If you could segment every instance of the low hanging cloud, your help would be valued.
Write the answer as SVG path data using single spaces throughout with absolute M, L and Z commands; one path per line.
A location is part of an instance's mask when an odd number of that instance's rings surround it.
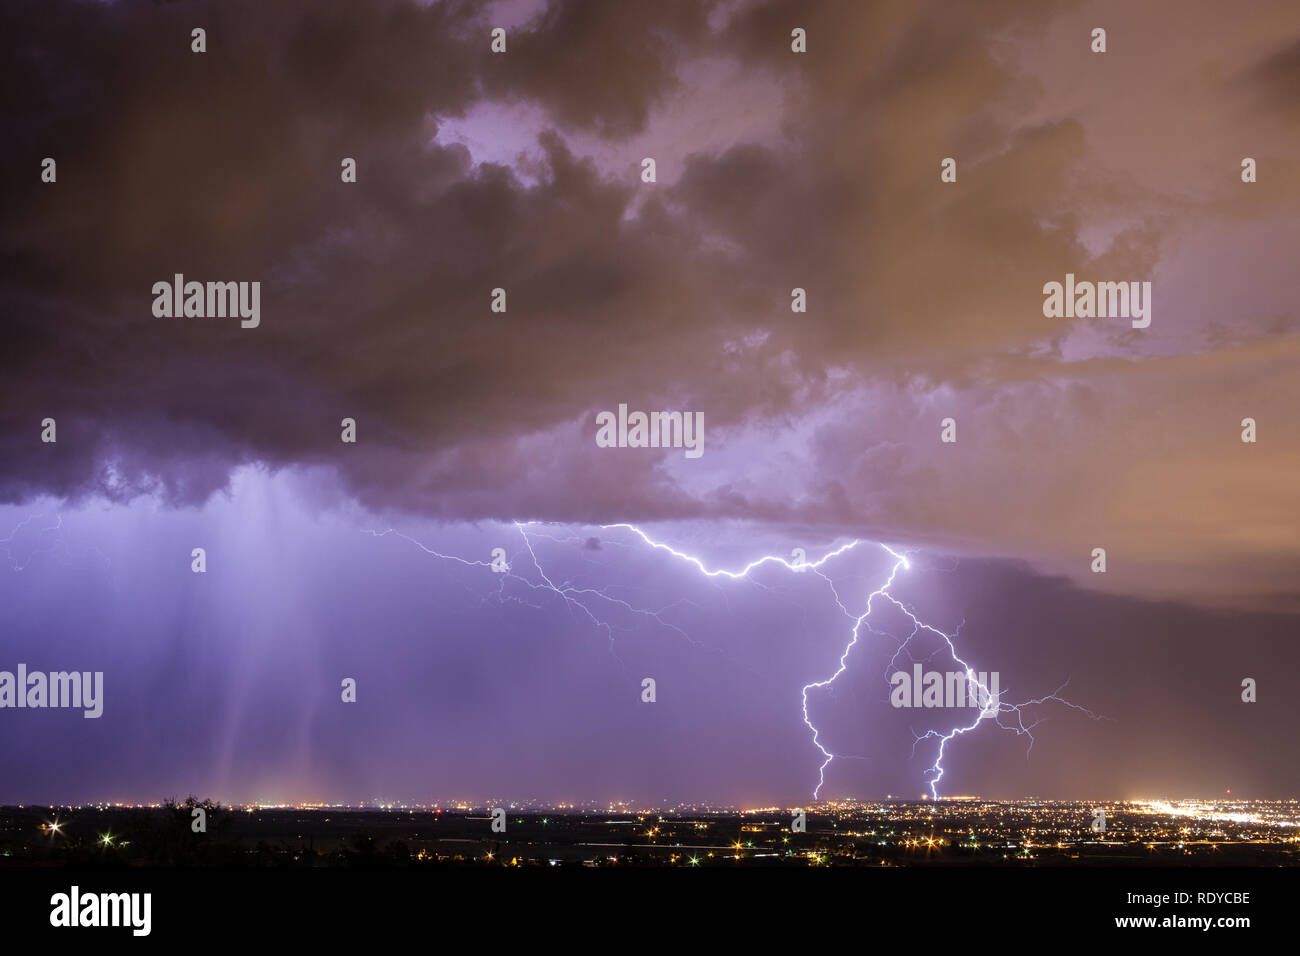
M 1203 29 L 1220 4 L 887 3 L 540 3 L 508 29 L 508 53 L 489 51 L 495 8 L 478 4 L 57 3 L 5 4 L 0 92 L 10 144 L 1 154 L 0 291 L 7 349 L 0 404 L 0 498 L 158 495 L 176 505 L 205 501 L 242 464 L 331 467 L 361 504 L 455 520 L 528 518 L 576 522 L 734 519 L 915 542 L 963 554 L 1019 558 L 1047 571 L 1135 593 L 1294 608 L 1299 548 L 1296 273 L 1286 251 L 1298 244 L 1295 4 L 1260 3 L 1226 30 Z M 597 449 L 594 413 L 619 405 L 704 411 L 706 456 Z M 1065 277 L 1153 282 L 1153 324 L 1140 332 L 1124 320 L 1045 319 L 1041 287 Z M 151 286 L 178 273 L 199 281 L 261 281 L 262 322 L 153 317 Z M 528 154 L 488 161 L 448 133 L 475 115 L 529 117 Z M 1095 546 L 1111 551 L 1108 576 L 1086 573 Z M 1090 53 L 1090 28 L 1106 23 L 1110 51 Z M 358 421 L 358 445 L 339 443 L 341 418 Z M 640 182 L 643 156 L 658 156 L 658 183 Z M 1239 181 L 1243 156 L 1259 161 L 1258 183 Z M 43 418 L 58 420 L 58 444 L 39 442 Z M 1259 442 L 1239 441 L 1244 417 L 1258 420 Z M 794 26 L 808 31 L 808 53 L 790 52 Z M 945 417 L 957 420 L 958 443 L 938 442 Z M 957 182 L 939 182 L 942 158 L 957 159 Z M 358 182 L 340 182 L 342 158 L 357 159 Z M 45 156 L 58 160 L 56 184 L 39 181 Z M 207 30 L 207 53 L 189 51 L 193 27 Z M 492 289 L 507 289 L 508 311 L 490 312 Z M 808 312 L 790 311 L 793 288 L 807 290 Z

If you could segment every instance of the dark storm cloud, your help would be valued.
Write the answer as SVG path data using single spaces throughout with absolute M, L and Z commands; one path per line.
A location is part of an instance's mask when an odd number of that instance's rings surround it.
M 707 17 L 711 4 L 690 0 L 663 0 L 654 4 L 610 3 L 599 0 L 575 0 L 551 5 L 508 42 L 509 60 L 500 58 L 485 65 L 481 78 L 488 95 L 542 102 L 557 125 L 590 130 L 603 137 L 622 137 L 645 129 L 653 106 L 676 88 L 678 61 L 708 37 Z
M 675 271 L 640 229 L 619 230 L 631 188 L 608 183 L 572 157 L 555 134 L 543 134 L 548 182 L 529 190 L 500 166 L 470 170 L 464 148 L 431 144 L 438 116 L 459 113 L 473 98 L 487 29 L 466 4 L 416 8 L 398 2 L 377 7 L 304 7 L 290 16 L 283 5 L 82 8 L 10 10 L 10 36 L 24 41 L 4 86 L 41 106 L 12 112 L 23 148 L 8 151 L 5 290 L 16 369 L 5 381 L 6 486 L 12 496 L 38 485 L 62 494 L 101 490 L 129 494 L 158 482 L 179 498 L 201 497 L 224 482 L 223 468 L 246 458 L 285 464 L 333 454 L 339 416 L 350 413 L 378 448 L 423 454 L 470 437 L 531 430 L 582 410 L 572 385 L 591 369 L 592 345 L 628 298 L 676 309 L 677 326 L 653 330 L 671 340 L 688 322 L 689 283 L 669 289 L 648 281 L 646 270 Z M 194 279 L 260 278 L 269 319 L 255 342 L 230 324 L 161 322 L 149 312 L 151 284 L 179 271 Z M 41 461 L 26 434 L 32 417 L 56 416 L 66 438 Z M 58 185 L 43 191 L 27 172 L 46 153 L 60 160 Z M 636 338 L 610 334 L 603 358 L 636 364 Z M 488 321 L 488 292 L 506 284 L 514 301 L 511 318 Z M 338 180 L 341 156 L 358 157 L 362 184 L 350 193 Z M 177 445 L 169 421 L 207 450 L 215 468 L 200 478 L 203 455 Z M 614 99 L 598 111 L 601 121 L 621 127 L 644 111 L 633 95 L 627 118 L 617 117 Z M 206 25 L 210 53 L 189 53 L 189 27 Z M 68 101 L 80 104 L 64 126 L 43 129 Z M 664 374 L 647 366 L 635 385 L 663 387 Z M 117 484 L 105 486 L 100 466 L 117 457 Z
M 1270 108 L 1294 120 L 1300 108 L 1295 92 L 1300 83 L 1300 40 L 1293 40 L 1289 44 L 1250 69 L 1244 79 L 1243 86 L 1265 100 L 1265 108 Z
M 825 526 L 1068 567 L 1097 534 L 1141 548 L 1143 566 L 1191 561 L 1198 581 L 1221 568 L 1225 541 L 1242 568 L 1289 567 L 1297 547 L 1273 530 L 1296 517 L 1293 347 L 1295 278 L 1277 250 L 1296 238 L 1293 110 L 1295 7 L 1272 3 L 1216 32 L 1214 5 L 863 3 L 549 3 L 509 28 L 509 54 L 489 53 L 490 4 L 6 4 L 0 102 L 6 121 L 0 273 L 7 361 L 0 389 L 0 496 L 162 493 L 170 502 L 202 501 L 241 463 L 336 465 L 363 503 L 448 517 L 595 520 L 732 517 Z M 704 409 L 711 452 L 689 474 L 671 459 L 604 453 L 592 444 L 591 414 L 627 401 L 636 407 Z M 1043 319 L 1039 288 L 1068 271 L 1109 279 L 1156 278 L 1158 313 L 1150 333 Z M 230 320 L 153 318 L 151 285 L 180 271 L 189 279 L 262 281 L 262 326 L 246 331 Z M 491 164 L 446 134 L 461 120 L 504 124 L 483 111 L 517 105 L 530 110 L 535 155 Z M 1254 473 L 1242 479 L 1227 458 L 1243 414 L 1269 421 Z M 939 418 L 963 417 L 962 467 L 935 458 Z M 1229 593 L 1282 589 L 1251 572 L 1214 577 Z M 1112 53 L 1096 58 L 1085 41 L 1098 17 L 1111 26 Z M 1268 175 L 1246 188 L 1235 173 L 1241 155 L 1258 155 Z M 661 157 L 657 185 L 638 181 L 641 156 Z M 1151 439 L 1150 409 L 1185 408 Z M 938 161 L 959 157 L 959 183 L 938 184 Z M 342 417 L 358 420 L 359 445 L 338 442 Z M 59 160 L 57 185 L 38 182 L 42 157 Z M 58 445 L 37 441 L 45 416 L 59 420 Z M 809 53 L 790 53 L 791 27 L 808 29 Z M 358 184 L 338 181 L 342 157 L 358 159 Z M 808 289 L 809 313 L 789 312 L 792 287 Z M 208 30 L 208 53 L 189 52 L 192 27 Z M 508 290 L 509 312 L 488 311 L 495 287 Z M 722 127 L 734 140 L 694 147 Z M 1167 570 L 1120 586 L 1151 587 Z
M 8 799 L 149 798 L 180 785 L 247 799 L 513 792 L 804 800 L 821 758 L 800 715 L 800 687 L 846 669 L 812 704 L 837 754 L 881 744 L 876 762 L 836 760 L 829 794 L 904 792 L 923 778 L 912 738 L 881 702 L 882 633 L 867 634 L 844 659 L 854 608 L 879 585 L 887 551 L 865 547 L 826 580 L 769 567 L 749 582 L 699 577 L 695 567 L 600 523 L 666 521 L 661 539 L 725 568 L 798 546 L 819 554 L 851 535 L 918 549 L 896 595 L 1027 697 L 1059 686 L 1110 721 L 1050 710 L 1031 763 L 1014 734 L 969 741 L 952 753 L 952 784 L 994 794 L 1293 793 L 1295 700 L 1266 680 L 1293 667 L 1300 514 L 1299 454 L 1300 144 L 1293 83 L 1300 10 L 1292 0 L 1053 3 L 1034 0 L 655 3 L 262 2 L 93 4 L 54 0 L 0 6 L 0 317 L 0 503 L 8 502 L 1 580 L 9 661 L 106 669 L 118 690 L 104 721 L 54 727 L 30 710 L 0 743 Z M 1040 288 L 1070 271 L 1092 279 L 1153 280 L 1153 326 L 1044 319 Z M 618 406 L 704 411 L 706 455 L 597 448 L 592 415 Z M 151 284 L 180 272 L 190 279 L 262 282 L 261 322 L 153 317 Z M 519 571 L 615 594 L 603 630 L 563 597 L 477 567 L 500 545 Z M 665 707 L 645 710 L 626 676 L 659 673 Z M 513 518 L 584 525 L 538 530 L 532 557 Z M 338 707 L 342 674 L 367 688 L 357 710 Z M 885 607 L 869 626 L 905 636 L 912 622 Z M 1241 705 L 1239 681 L 1263 675 L 1259 705 Z M 507 24 L 509 54 L 489 53 L 489 28 Z M 1107 26 L 1111 52 L 1090 54 L 1088 34 Z M 1260 182 L 1239 181 L 1241 157 L 1259 159 Z M 189 572 L 196 541 L 210 550 L 206 574 Z M 42 157 L 58 158 L 58 184 L 38 181 Z M 58 444 L 39 442 L 42 418 L 58 418 Z M 938 182 L 944 156 L 958 158 L 958 183 Z M 1245 415 L 1259 420 L 1258 444 L 1238 440 Z M 357 158 L 359 182 L 339 182 L 341 158 Z M 658 158 L 658 183 L 639 181 L 642 157 Z M 1096 546 L 1110 551 L 1106 575 L 1087 570 Z M 792 27 L 808 30 L 809 53 L 790 52 Z M 946 416 L 958 420 L 958 444 L 937 441 Z M 359 443 L 339 442 L 343 417 L 357 419 Z M 208 53 L 189 52 L 193 27 L 207 29 Z M 808 313 L 790 312 L 794 286 L 808 290 Z M 508 290 L 508 313 L 489 311 L 494 288 Z

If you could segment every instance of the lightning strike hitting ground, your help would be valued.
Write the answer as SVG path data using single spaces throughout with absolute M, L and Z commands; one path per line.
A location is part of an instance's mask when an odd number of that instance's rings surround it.
M 1032 729 L 1042 718 L 1026 723 L 1022 709 L 1052 701 L 1081 712 L 1093 719 L 1105 719 L 1059 696 L 1068 680 L 1049 695 L 1015 704 L 1005 703 L 979 680 L 974 669 L 958 655 L 954 641 L 957 633 L 950 635 L 918 619 L 912 611 L 889 592 L 899 572 L 910 568 L 908 557 L 882 544 L 878 544 L 894 561 L 884 583 L 867 596 L 864 611 L 855 615 L 844 602 L 833 582 L 822 570 L 829 561 L 870 542 L 854 539 L 811 561 L 800 555 L 793 560 L 777 555 L 764 555 L 735 570 L 709 568 L 703 560 L 654 539 L 637 526 L 625 522 L 598 526 L 603 530 L 627 530 L 651 548 L 661 550 L 691 565 L 707 578 L 749 579 L 751 572 L 771 563 L 797 573 L 812 572 L 826 581 L 836 604 L 852 623 L 849 639 L 839 657 L 837 669 L 826 679 L 804 685 L 801 692 L 803 722 L 811 732 L 813 744 L 824 758 L 818 769 L 818 782 L 811 795 L 817 799 L 825 782 L 825 770 L 837 756 L 821 743 L 820 732 L 808 714 L 808 691 L 828 688 L 847 668 L 847 659 L 859 639 L 863 625 L 882 636 L 867 623 L 878 598 L 900 610 L 912 623 L 912 631 L 895 652 L 894 661 L 922 630 L 943 640 L 957 664 L 965 670 L 968 686 L 974 686 L 987 700 L 971 724 L 953 728 L 944 734 L 934 729 L 915 737 L 912 754 L 921 740 L 938 739 L 935 761 L 925 772 L 932 798 L 938 799 L 938 784 L 944 775 L 943 761 L 948 743 L 988 721 L 1029 739 L 1026 754 L 1033 749 Z M 521 537 L 528 559 L 540 579 L 541 584 L 513 572 L 513 560 L 502 575 L 498 596 L 511 601 L 504 593 L 505 580 L 515 580 L 534 591 L 549 591 L 560 597 L 568 609 L 580 611 L 596 628 L 606 631 L 613 654 L 615 627 L 599 615 L 588 602 L 606 602 L 652 620 L 700 647 L 683 629 L 661 617 L 666 611 L 689 602 L 680 601 L 658 609 L 641 608 L 596 588 L 577 588 L 567 581 L 555 582 L 545 573 L 532 542 L 533 536 L 568 544 L 580 542 L 580 537 L 558 538 L 536 529 L 539 522 L 518 522 L 513 522 Z M 429 554 L 468 566 L 492 568 L 491 562 L 466 559 L 437 551 L 394 529 L 365 532 L 377 537 L 395 535 L 413 543 Z M 1002 717 L 1014 714 L 1012 723 L 1004 723 Z

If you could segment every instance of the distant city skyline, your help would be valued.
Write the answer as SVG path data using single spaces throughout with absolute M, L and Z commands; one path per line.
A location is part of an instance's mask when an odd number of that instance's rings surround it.
M 33 863 L 314 867 L 373 865 L 514 867 L 519 866 L 834 866 L 938 867 L 976 863 L 987 866 L 1294 866 L 1300 853 L 1300 803 L 1247 804 L 1254 813 L 1219 812 L 1217 806 L 1121 803 L 956 801 L 933 803 L 839 805 L 815 811 L 696 812 L 687 810 L 586 812 L 512 811 L 381 811 L 351 808 L 228 808 L 187 803 L 146 809 L 93 807 L 45 816 L 41 808 L 0 808 L 0 833 L 7 853 L 18 853 Z M 201 809 L 210 834 L 200 841 L 174 838 Z M 1235 895 L 1217 902 L 1249 903 L 1249 897 Z

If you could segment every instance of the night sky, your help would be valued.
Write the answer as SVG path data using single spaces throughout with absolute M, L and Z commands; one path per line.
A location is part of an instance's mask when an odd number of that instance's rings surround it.
M 0 802 L 150 801 L 193 793 L 226 801 L 612 800 L 800 805 L 811 798 L 823 759 L 801 714 L 801 688 L 834 676 L 858 615 L 907 554 L 832 683 L 808 691 L 809 716 L 829 753 L 820 798 L 920 797 L 933 779 L 934 739 L 971 715 L 890 707 L 888 673 L 916 618 L 945 633 L 975 670 L 999 672 L 1006 702 L 1061 695 L 948 744 L 940 793 L 1014 798 L 1295 797 L 1300 786 L 1300 312 L 1300 6 L 1292 0 L 753 2 L 74 2 L 10 0 L 0 10 L 0 669 L 104 671 L 104 716 L 87 721 L 78 710 L 0 710 Z M 703 412 L 706 451 L 597 447 L 596 414 L 619 407 Z M 1043 285 L 1065 278 L 1152 282 L 1152 321 L 1044 317 Z M 192 281 L 260 281 L 261 320 L 154 316 L 152 286 L 180 273 Z M 623 522 L 716 570 L 863 542 L 809 574 L 769 562 L 736 581 L 651 547 Z M 953 655 L 924 631 L 904 655 L 947 670 Z M 957 159 L 957 182 L 940 182 L 943 158 Z M 339 441 L 345 417 L 357 421 L 356 444 Z M 492 28 L 506 29 L 507 52 L 491 52 Z M 508 311 L 491 311 L 492 289 L 507 289 Z M 1241 701 L 1245 677 L 1258 680 L 1258 702 Z M 1242 158 L 1257 161 L 1258 182 L 1242 182 Z M 345 677 L 357 680 L 357 703 L 339 699 Z M 486 567 L 499 546 L 512 572 Z

